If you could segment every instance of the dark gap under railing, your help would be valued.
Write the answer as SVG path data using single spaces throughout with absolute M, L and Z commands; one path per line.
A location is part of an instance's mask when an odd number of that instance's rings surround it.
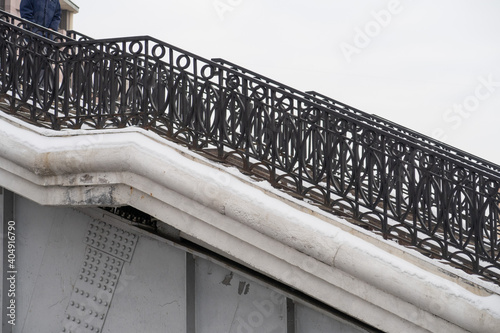
M 499 197 L 500 167 L 374 115 L 366 113 L 314 92 L 301 92 L 221 59 L 208 60 L 151 37 L 137 37 L 96 40 L 76 32 L 70 32 L 70 37 L 55 35 L 50 40 L 37 33 L 40 28 L 0 11 L 0 105 L 2 109 L 35 124 L 57 130 L 61 129 L 142 127 L 201 152 L 218 161 L 238 166 L 243 172 L 265 178 L 274 185 L 327 211 L 348 217 L 356 224 L 413 248 L 431 257 L 440 258 L 470 273 L 477 274 L 490 281 L 500 283 Z

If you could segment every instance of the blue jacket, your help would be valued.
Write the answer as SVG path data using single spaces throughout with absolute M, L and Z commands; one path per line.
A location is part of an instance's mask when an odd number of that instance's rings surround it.
M 60 5 L 59 0 L 21 0 L 20 9 L 21 17 L 28 20 L 32 22 L 40 25 L 57 31 L 61 20 L 61 9 Z

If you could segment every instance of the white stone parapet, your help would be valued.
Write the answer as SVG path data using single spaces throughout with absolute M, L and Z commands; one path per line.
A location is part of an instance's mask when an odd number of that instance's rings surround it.
M 72 206 L 111 206 L 130 205 L 181 231 L 181 236 L 298 290 L 347 314 L 386 332 L 497 332 L 500 325 L 500 287 L 426 258 L 414 252 L 370 234 L 338 217 L 325 213 L 313 206 L 273 189 L 267 182 L 259 182 L 241 174 L 237 169 L 222 166 L 140 128 L 113 130 L 77 130 L 55 131 L 38 128 L 0 112 L 0 186 L 43 205 Z

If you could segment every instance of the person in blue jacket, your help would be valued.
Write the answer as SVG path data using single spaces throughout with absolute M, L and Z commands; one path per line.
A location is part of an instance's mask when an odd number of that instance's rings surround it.
M 20 9 L 21 17 L 38 25 L 57 31 L 61 20 L 61 8 L 59 0 L 21 0 Z M 53 85 L 53 77 L 46 76 L 45 73 L 48 67 L 50 70 L 50 65 L 45 64 L 45 67 L 41 67 L 36 75 L 38 76 L 38 84 L 41 89 L 45 86 L 52 87 Z M 41 31 L 37 31 L 38 29 L 34 28 L 33 31 L 47 38 L 53 39 L 53 35 L 49 33 Z
M 61 19 L 61 9 L 60 5 L 59 0 L 21 0 L 20 9 L 21 17 L 39 25 L 49 28 L 56 31 L 58 30 Z

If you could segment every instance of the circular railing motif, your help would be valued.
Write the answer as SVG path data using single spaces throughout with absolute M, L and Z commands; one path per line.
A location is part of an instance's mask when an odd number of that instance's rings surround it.
M 423 252 L 436 254 L 479 273 L 483 272 L 491 279 L 500 279 L 499 206 L 500 173 L 497 167 L 484 163 L 425 138 L 332 100 L 305 96 L 290 88 L 235 67 L 204 59 L 159 41 L 143 37 L 98 41 L 73 33 L 77 41 L 57 36 L 49 40 L 29 30 L 25 22 L 9 23 L 10 17 L 0 16 L 0 89 L 2 100 L 8 100 L 10 112 L 43 126 L 54 128 L 114 128 L 138 126 L 153 130 L 162 135 L 173 139 L 268 178 L 274 184 L 294 191 L 326 209 L 347 213 L 371 229 L 419 248 Z

